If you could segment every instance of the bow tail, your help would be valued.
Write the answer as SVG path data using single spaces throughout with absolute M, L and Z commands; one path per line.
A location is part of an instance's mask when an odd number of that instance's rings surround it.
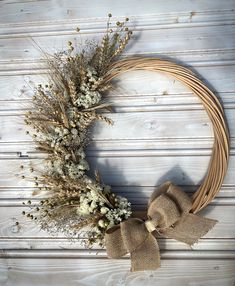
M 164 235 L 170 238 L 177 239 L 175 240 L 181 241 L 189 245 L 193 245 L 196 242 L 202 237 L 215 225 L 217 221 L 212 219 L 210 219 L 189 213 L 190 214 L 184 214 L 180 220 L 172 227 L 170 227 L 164 231 L 163 232 Z
M 154 270 L 160 267 L 160 253 L 158 244 L 156 239 L 153 235 L 149 234 L 143 243 L 137 247 L 134 251 L 131 252 L 131 271 Z

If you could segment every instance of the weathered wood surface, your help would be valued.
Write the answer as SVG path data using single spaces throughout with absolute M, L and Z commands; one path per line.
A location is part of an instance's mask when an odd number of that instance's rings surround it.
M 44 258 L 36 259 L 32 258 L 30 259 L 14 259 L 0 260 L 0 282 L 4 285 L 15 285 L 19 286 L 32 285 L 40 286 L 49 285 L 54 285 L 61 286 L 68 285 L 91 286 L 95 285 L 100 286 L 106 285 L 109 286 L 114 286 L 118 285 L 122 286 L 163 285 L 169 285 L 173 282 L 175 286 L 211 286 L 234 286 L 234 266 L 229 259 L 224 259 L 187 260 L 183 259 L 166 259 L 162 260 L 162 267 L 157 271 L 151 271 L 131 273 L 129 270 L 129 259 L 116 260 L 111 263 L 106 259 L 62 259 L 48 259 Z
M 142 3 L 136 0 L 123 0 L 112 2 L 107 0 L 87 2 L 77 0 L 65 1 L 34 0 L 30 1 L 7 1 L 0 1 L 0 250 L 0 285 L 8 286 L 83 285 L 145 285 L 208 286 L 233 286 L 235 281 L 235 144 L 235 28 L 235 0 L 217 1 L 199 1 L 147 0 Z M 62 235 L 52 237 L 24 218 L 21 213 L 24 208 L 22 201 L 29 199 L 36 203 L 47 194 L 43 192 L 34 194 L 33 184 L 20 179 L 21 174 L 20 165 L 39 164 L 44 155 L 35 150 L 32 140 L 24 133 L 27 129 L 23 124 L 22 115 L 31 97 L 29 90 L 33 87 L 33 82 L 40 83 L 46 80 L 46 70 L 38 45 L 47 52 L 51 53 L 59 50 L 66 46 L 68 40 L 73 40 L 76 36 L 74 30 L 78 25 L 81 29 L 81 36 L 76 43 L 87 38 L 99 38 L 105 29 L 107 12 L 112 12 L 114 20 L 128 16 L 132 21 L 135 32 L 134 40 L 127 50 L 125 55 L 144 55 L 171 59 L 193 69 L 218 96 L 224 105 L 231 136 L 231 154 L 228 173 L 218 197 L 201 214 L 219 220 L 218 224 L 191 249 L 186 245 L 170 239 L 158 238 L 162 254 L 162 268 L 156 271 L 135 273 L 129 272 L 130 262 L 128 257 L 112 261 L 108 260 L 105 251 L 97 247 L 91 251 L 84 250 L 79 241 L 71 242 Z M 108 96 L 114 105 L 114 113 L 106 114 L 116 122 L 112 127 L 100 122 L 95 125 L 91 134 L 92 141 L 87 151 L 88 158 L 94 168 L 99 169 L 105 182 L 112 185 L 115 191 L 128 197 L 136 211 L 144 211 L 149 196 L 155 187 L 168 178 L 183 187 L 186 192 L 193 193 L 204 177 L 210 157 L 213 140 L 212 126 L 199 100 L 186 88 L 180 83 L 164 75 L 137 71 L 120 76 L 117 80 L 117 89 Z M 14 225 L 16 221 L 20 222 L 19 226 Z

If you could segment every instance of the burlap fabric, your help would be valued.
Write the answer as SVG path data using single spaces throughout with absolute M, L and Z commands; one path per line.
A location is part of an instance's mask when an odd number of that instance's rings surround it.
M 129 253 L 131 258 L 131 271 L 150 270 L 157 269 L 160 265 L 160 253 L 158 243 L 156 237 L 156 232 L 165 237 L 173 238 L 192 246 L 197 240 L 203 236 L 215 225 L 216 221 L 211 219 L 206 218 L 190 213 L 192 206 L 192 199 L 178 187 L 174 185 L 170 182 L 166 182 L 153 192 L 149 201 L 147 212 L 148 219 L 146 221 L 136 218 L 130 218 L 127 220 L 122 222 L 118 225 L 108 229 L 105 236 L 105 240 L 108 257 L 113 258 L 119 258 Z

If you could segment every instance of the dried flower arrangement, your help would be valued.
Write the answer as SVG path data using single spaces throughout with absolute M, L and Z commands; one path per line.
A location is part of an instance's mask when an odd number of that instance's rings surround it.
M 108 124 L 113 124 L 112 120 L 102 115 L 98 111 L 111 108 L 102 97 L 102 93 L 110 88 L 110 84 L 104 83 L 103 77 L 109 70 L 110 64 L 121 54 L 128 42 L 132 33 L 127 27 L 128 17 L 125 21 L 116 23 L 116 29 L 110 29 L 111 13 L 108 18 L 107 31 L 100 44 L 89 43 L 89 48 L 79 53 L 75 52 L 72 42 L 68 42 L 68 50 L 51 56 L 47 56 L 47 63 L 50 71 L 48 75 L 49 83 L 44 86 L 39 84 L 35 90 L 30 111 L 26 113 L 25 123 L 32 126 L 35 131 L 32 135 L 37 146 L 37 149 L 48 154 L 45 163 L 45 170 L 36 177 L 36 187 L 42 187 L 50 192 L 47 199 L 41 201 L 39 206 L 32 206 L 31 201 L 27 202 L 30 207 L 30 212 L 23 212 L 26 216 L 39 222 L 42 228 L 50 232 L 56 232 L 60 231 L 70 236 L 77 236 L 80 229 L 89 226 L 86 235 L 87 246 L 91 246 L 95 242 L 103 246 L 105 230 L 131 216 L 131 207 L 127 199 L 112 193 L 110 187 L 101 183 L 97 172 L 94 180 L 86 174 L 89 168 L 84 149 L 89 142 L 88 129 L 96 120 L 101 120 Z
M 154 58 L 145 58 L 141 57 L 117 59 L 124 50 L 133 32 L 127 27 L 128 17 L 122 22 L 117 22 L 115 30 L 110 28 L 111 13 L 109 15 L 107 30 L 100 43 L 89 45 L 79 53 L 75 51 L 73 44 L 69 42 L 67 51 L 55 54 L 47 57 L 49 83 L 44 86 L 40 84 L 35 90 L 30 111 L 26 113 L 25 123 L 33 127 L 35 131 L 32 135 L 38 150 L 47 154 L 43 170 L 34 177 L 37 189 L 43 188 L 48 191 L 48 197 L 35 206 L 28 200 L 29 212 L 22 212 L 29 218 L 38 221 L 41 227 L 49 232 L 55 233 L 62 232 L 70 237 L 80 237 L 81 229 L 86 229 L 86 246 L 92 247 L 94 243 L 98 243 L 102 246 L 106 246 L 109 258 L 118 258 L 130 252 L 133 271 L 140 270 L 155 269 L 160 266 L 160 260 L 159 249 L 155 234 L 161 235 L 179 240 L 191 245 L 208 232 L 217 221 L 194 215 L 200 210 L 208 205 L 219 191 L 227 170 L 229 155 L 229 132 L 226 124 L 224 111 L 216 96 L 188 69 L 172 62 Z M 101 120 L 108 124 L 114 123 L 99 111 L 110 110 L 110 104 L 104 100 L 104 92 L 109 90 L 112 86 L 112 79 L 120 74 L 132 70 L 146 70 L 164 73 L 180 81 L 199 97 L 212 123 L 214 132 L 214 143 L 210 162 L 207 173 L 201 185 L 192 198 L 170 182 L 167 182 L 154 191 L 149 201 L 146 220 L 131 217 L 132 212 L 130 202 L 125 198 L 117 195 L 111 191 L 111 187 L 102 183 L 98 172 L 92 177 L 88 175 L 89 166 L 86 160 L 85 148 L 89 142 L 89 128 L 97 120 Z

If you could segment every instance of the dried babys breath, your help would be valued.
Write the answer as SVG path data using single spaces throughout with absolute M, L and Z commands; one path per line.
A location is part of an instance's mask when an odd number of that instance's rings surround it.
M 90 227 L 86 230 L 87 244 L 89 248 L 94 243 L 103 244 L 105 231 L 110 227 L 129 217 L 131 213 L 131 207 L 127 199 L 112 193 L 110 187 L 97 180 L 97 176 L 91 177 L 87 174 L 90 168 L 86 158 L 85 149 L 90 140 L 88 135 L 90 127 L 98 120 L 104 121 L 108 124 L 113 124 L 112 120 L 101 112 L 109 110 L 110 105 L 104 98 L 104 92 L 110 89 L 110 83 L 104 83 L 103 77 L 109 72 L 110 68 L 117 56 L 121 54 L 130 39 L 130 32 L 124 21 L 110 32 L 110 19 L 112 15 L 108 15 L 107 31 L 100 43 L 89 43 L 78 52 L 74 48 L 72 41 L 68 41 L 68 50 L 46 57 L 49 71 L 48 78 L 48 83 L 36 85 L 30 110 L 25 115 L 25 124 L 30 125 L 33 129 L 32 137 L 38 150 L 46 154 L 43 170 L 39 171 L 36 166 L 29 166 L 29 174 L 34 175 L 29 180 L 34 182 L 36 189 L 44 193 L 46 198 L 38 202 L 28 201 L 25 205 L 30 210 L 21 213 L 30 219 L 38 222 L 42 228 L 51 233 L 62 232 L 68 236 L 79 237 L 81 229 Z M 22 179 L 27 177 L 22 174 Z

